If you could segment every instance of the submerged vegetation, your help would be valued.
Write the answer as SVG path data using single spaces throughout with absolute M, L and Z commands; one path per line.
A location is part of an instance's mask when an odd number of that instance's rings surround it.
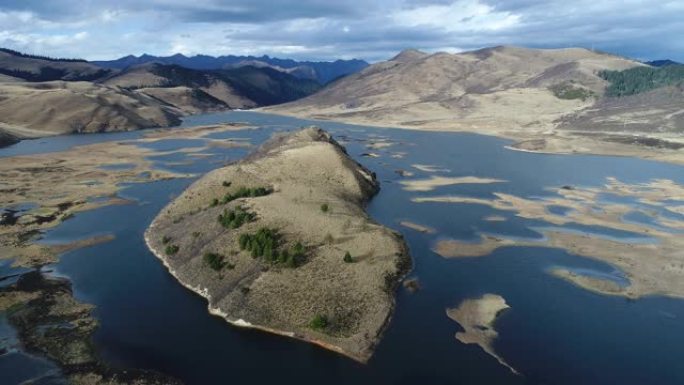
M 662 67 L 638 67 L 629 69 L 622 71 L 613 71 L 605 70 L 599 72 L 599 76 L 610 83 L 606 90 L 606 95 L 616 97 L 633 95 L 649 91 L 658 88 L 673 85 L 675 86 L 684 84 L 684 65 L 670 65 Z

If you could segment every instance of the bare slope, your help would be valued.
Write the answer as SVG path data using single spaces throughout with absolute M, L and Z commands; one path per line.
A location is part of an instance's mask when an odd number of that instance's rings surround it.
M 266 111 L 309 118 L 339 120 L 353 123 L 421 129 L 468 131 L 501 136 L 524 141 L 518 148 L 527 150 L 562 153 L 598 153 L 646 157 L 669 161 L 684 162 L 684 157 L 676 150 L 684 145 L 684 139 L 676 135 L 682 131 L 682 95 L 680 87 L 661 88 L 650 93 L 616 99 L 604 96 L 608 83 L 599 75 L 602 70 L 622 70 L 645 65 L 625 58 L 578 48 L 543 50 L 512 47 L 497 47 L 457 54 L 439 53 L 430 55 L 413 50 L 403 52 L 391 60 L 378 63 L 331 84 L 317 93 L 291 103 L 270 107 Z M 616 133 L 626 127 L 627 131 L 649 137 L 645 139 L 626 137 Z M 600 130 L 601 134 L 587 132 Z
M 291 134 L 274 138 L 241 162 L 210 172 L 190 187 L 159 214 L 145 234 L 148 245 L 183 285 L 208 298 L 210 311 L 223 317 L 232 324 L 260 329 L 305 340 L 363 361 L 369 359 L 391 314 L 394 304 L 394 289 L 409 264 L 406 248 L 399 235 L 373 222 L 364 212 L 363 205 L 379 188 L 372 173 L 348 157 L 345 150 L 320 129 L 308 128 Z M 238 225 L 233 221 L 225 227 L 216 218 L 241 209 L 255 216 Z M 247 237 L 267 228 L 277 233 L 277 242 L 265 246 Z M 238 195 L 242 188 L 261 188 L 271 192 L 267 195 L 256 194 L 232 200 L 223 198 Z M 352 262 L 343 261 L 348 251 Z
M 428 55 L 415 51 L 403 52 L 392 60 L 375 64 L 356 74 L 344 78 L 310 97 L 269 109 L 275 112 L 283 112 L 319 118 L 341 119 L 387 125 L 495 132 L 506 130 L 544 129 L 553 127 L 553 122 L 561 116 L 591 104 L 591 100 L 570 100 L 558 98 L 550 88 L 572 82 L 587 92 L 601 93 L 607 83 L 594 73 L 600 69 L 622 69 L 641 64 L 626 59 L 581 49 L 539 50 L 510 47 L 498 47 L 459 54 L 440 53 Z
M 150 97 L 89 82 L 70 82 L 56 81 L 37 83 L 20 82 L 16 83 L 0 83 L 0 130 L 21 137 L 37 137 L 55 134 L 119 131 L 179 124 L 178 115 Z
M 178 66 L 164 65 L 157 63 L 149 63 L 131 67 L 104 81 L 104 84 L 134 90 L 140 93 L 149 94 L 182 110 L 188 111 L 193 110 L 206 111 L 219 108 L 247 108 L 254 107 L 258 104 L 243 95 L 229 84 L 223 80 L 209 72 L 189 69 Z M 202 93 L 191 94 L 180 90 L 196 90 Z M 207 103 L 206 95 L 215 99 L 214 103 Z M 178 98 L 184 92 L 183 99 Z M 203 104 L 204 108 L 197 108 Z

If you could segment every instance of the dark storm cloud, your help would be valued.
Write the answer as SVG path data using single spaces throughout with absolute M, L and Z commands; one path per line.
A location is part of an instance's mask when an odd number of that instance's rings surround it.
M 510 44 L 541 48 L 579 46 L 603 50 L 642 59 L 666 57 L 684 61 L 684 21 L 684 2 L 680 0 L 658 2 L 638 0 L 611 1 L 591 0 L 560 1 L 516 0 L 378 0 L 374 1 L 338 0 L 234 0 L 230 1 L 208 0 L 50 0 L 0 0 L 0 45 L 59 56 L 69 55 L 91 58 L 119 56 L 130 53 L 170 54 L 176 52 L 218 54 L 266 54 L 299 58 L 330 59 L 341 57 L 359 57 L 371 60 L 385 59 L 408 47 L 432 51 L 439 50 L 459 51 L 493 45 Z

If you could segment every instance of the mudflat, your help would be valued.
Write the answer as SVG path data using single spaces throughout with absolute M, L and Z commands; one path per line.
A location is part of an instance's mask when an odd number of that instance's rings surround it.
M 468 299 L 462 302 L 458 307 L 447 309 L 447 316 L 460 324 L 464 331 L 456 333 L 455 338 L 465 344 L 476 344 L 481 347 L 484 351 L 497 359 L 499 363 L 509 368 L 512 372 L 517 374 L 517 371 L 507 363 L 495 351 L 493 347 L 494 340 L 498 337 L 498 332 L 494 329 L 494 324 L 499 314 L 510 307 L 506 302 L 504 298 L 495 294 L 486 294 L 479 298 Z
M 670 180 L 658 179 L 646 183 L 634 184 L 625 183 L 613 178 L 607 178 L 605 185 L 600 187 L 579 187 L 567 186 L 551 189 L 557 194 L 542 198 L 525 198 L 503 193 L 494 193 L 495 199 L 486 199 L 452 195 L 442 196 L 421 196 L 413 198 L 413 202 L 430 202 L 487 205 L 498 210 L 513 212 L 519 217 L 544 221 L 552 225 L 576 224 L 620 231 L 633 234 L 633 238 L 612 238 L 589 232 L 574 232 L 552 227 L 537 230 L 545 236 L 540 240 L 513 239 L 484 233 L 476 243 L 444 238 L 433 246 L 435 253 L 448 258 L 477 257 L 485 256 L 502 247 L 546 247 L 563 249 L 570 253 L 607 262 L 621 270 L 629 283 L 623 287 L 610 280 L 585 276 L 560 269 L 552 271 L 555 276 L 568 280 L 583 288 L 610 295 L 619 295 L 634 298 L 650 295 L 665 295 L 684 298 L 684 265 L 681 261 L 684 248 L 684 239 L 681 235 L 684 223 L 676 217 L 657 216 L 650 207 L 659 207 L 681 216 L 681 206 L 675 198 L 684 196 L 684 187 Z M 645 206 L 636 206 L 626 203 L 601 200 L 606 194 L 637 201 Z M 637 213 L 647 218 L 651 221 L 627 221 L 626 216 Z M 551 207 L 563 208 L 565 213 L 553 212 Z
M 396 287 L 411 265 L 407 249 L 400 235 L 372 221 L 364 211 L 364 203 L 378 191 L 379 186 L 373 173 L 350 158 L 343 147 L 322 130 L 312 127 L 289 134 L 277 135 L 240 162 L 212 171 L 196 182 L 160 213 L 147 230 L 145 237 L 149 247 L 183 285 L 208 299 L 210 312 L 221 316 L 234 325 L 259 329 L 304 340 L 364 362 L 370 358 L 392 314 Z

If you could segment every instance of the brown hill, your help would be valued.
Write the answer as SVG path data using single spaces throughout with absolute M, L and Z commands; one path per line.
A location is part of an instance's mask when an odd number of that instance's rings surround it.
M 553 128 L 558 118 L 590 105 L 593 101 L 592 95 L 601 96 L 607 83 L 596 74 L 601 69 L 621 70 L 644 64 L 623 58 L 579 48 L 544 50 L 510 47 L 495 47 L 457 54 L 439 53 L 429 55 L 416 51 L 405 51 L 390 61 L 378 63 L 334 83 L 313 95 L 297 101 L 267 109 L 271 111 L 325 119 L 339 119 L 353 122 L 410 127 L 421 127 L 433 129 L 462 130 L 501 134 L 505 132 L 526 130 L 541 131 Z M 578 94 L 583 97 L 567 99 Z
M 37 137 L 56 134 L 122 131 L 144 128 L 175 125 L 179 123 L 178 113 L 161 104 L 156 100 L 146 95 L 87 82 L 73 82 L 55 81 L 38 83 L 21 82 L 0 84 L 0 129 L 20 137 Z

